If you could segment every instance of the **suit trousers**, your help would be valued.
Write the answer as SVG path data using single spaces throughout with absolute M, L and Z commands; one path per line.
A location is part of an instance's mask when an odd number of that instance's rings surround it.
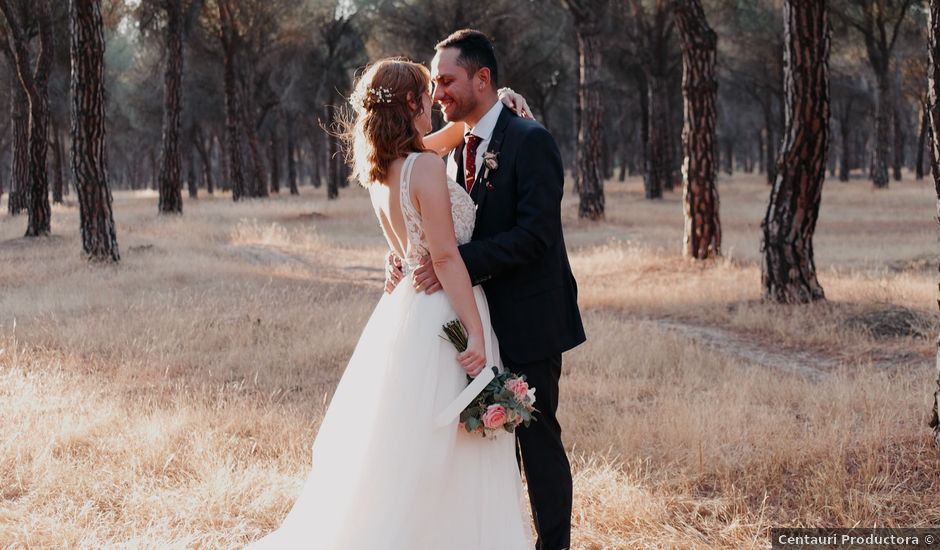
M 547 359 L 531 363 L 519 364 L 503 359 L 504 366 L 511 372 L 525 376 L 529 387 L 536 387 L 535 420 L 527 427 L 517 428 L 517 454 L 526 477 L 533 516 L 538 537 L 536 550 L 564 550 L 570 548 L 572 503 L 572 480 L 571 469 L 561 437 L 561 428 L 556 416 L 559 399 L 559 384 L 563 358 L 558 354 Z

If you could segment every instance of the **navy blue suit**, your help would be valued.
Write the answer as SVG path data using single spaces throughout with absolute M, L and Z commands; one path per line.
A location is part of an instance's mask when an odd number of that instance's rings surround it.
M 508 109 L 502 109 L 486 151 L 496 154 L 498 166 L 494 171 L 479 165 L 471 194 L 478 207 L 475 228 L 471 242 L 461 245 L 459 249 L 473 283 L 482 285 L 486 295 L 504 366 L 513 372 L 526 375 L 529 384 L 537 389 L 535 423 L 518 431 L 517 449 L 526 475 L 539 539 L 538 549 L 561 550 L 569 548 L 572 490 L 570 466 L 561 439 L 561 429 L 556 417 L 562 353 L 586 341 L 577 301 L 577 286 L 569 265 L 561 223 L 561 202 L 563 193 L 564 173 L 560 152 L 551 134 L 537 122 L 518 117 Z M 461 146 L 454 152 L 458 167 L 463 167 Z M 458 169 L 458 183 L 464 184 L 463 169 Z

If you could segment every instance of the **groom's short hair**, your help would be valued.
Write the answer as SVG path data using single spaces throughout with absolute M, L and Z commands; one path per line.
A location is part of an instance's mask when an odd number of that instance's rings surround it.
M 435 45 L 435 50 L 441 50 L 447 48 L 455 48 L 460 51 L 457 62 L 471 76 L 484 66 L 490 70 L 492 86 L 495 90 L 498 85 L 498 71 L 497 60 L 494 47 L 486 35 L 479 31 L 472 29 L 460 29 Z

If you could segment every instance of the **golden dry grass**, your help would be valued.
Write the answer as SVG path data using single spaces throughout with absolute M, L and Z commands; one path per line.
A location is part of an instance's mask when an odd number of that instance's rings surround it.
M 643 200 L 639 180 L 607 183 L 608 220 L 597 225 L 576 220 L 576 202 L 569 192 L 563 213 L 589 341 L 566 356 L 560 414 L 575 471 L 575 548 L 766 548 L 772 526 L 920 526 L 940 524 L 940 455 L 930 448 L 925 420 L 933 381 L 930 339 L 881 336 L 856 319 L 902 306 L 935 330 L 935 233 L 932 188 L 909 180 L 875 193 L 867 182 L 827 183 L 816 243 L 817 263 L 829 303 L 787 308 L 760 303 L 758 230 L 768 190 L 758 177 L 742 175 L 720 180 L 726 257 L 702 266 L 680 258 L 681 210 L 678 192 L 655 204 Z M 53 238 L 23 241 L 24 218 L 0 217 L 0 544 L 3 548 L 96 548 L 111 545 L 148 548 L 237 547 L 278 525 L 302 485 L 318 423 L 365 320 L 379 295 L 383 244 L 363 191 L 349 188 L 340 201 L 327 202 L 322 190 L 305 189 L 302 196 L 236 204 L 222 197 L 187 202 L 183 218 L 159 218 L 152 192 L 117 192 L 115 207 L 124 261 L 117 267 L 88 266 L 80 256 L 75 205 L 54 207 Z M 806 375 L 734 350 L 741 341 L 819 370 Z M 740 339 L 730 343 L 689 338 L 708 326 Z

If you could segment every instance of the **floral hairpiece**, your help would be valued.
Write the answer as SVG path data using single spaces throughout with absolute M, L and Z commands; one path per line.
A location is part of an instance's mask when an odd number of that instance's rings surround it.
M 391 104 L 394 96 L 391 90 L 385 87 L 370 87 L 350 99 L 353 105 L 358 106 L 366 110 L 370 110 L 381 104 Z

